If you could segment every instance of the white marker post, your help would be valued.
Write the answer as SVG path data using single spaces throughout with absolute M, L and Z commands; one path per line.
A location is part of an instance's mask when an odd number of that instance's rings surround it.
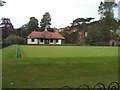
M 17 59 L 21 58 L 21 54 L 19 46 L 19 43 L 17 46 L 16 53 L 16 57 Z

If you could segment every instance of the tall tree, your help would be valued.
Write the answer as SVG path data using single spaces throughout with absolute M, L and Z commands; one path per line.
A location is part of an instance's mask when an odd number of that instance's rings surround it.
M 88 33 L 87 42 L 94 44 L 105 45 L 105 44 L 108 45 L 109 41 L 112 39 L 116 38 L 117 35 L 115 33 L 118 27 L 117 22 L 114 18 L 114 14 L 113 9 L 118 6 L 117 5 L 115 2 L 100 2 L 100 6 L 98 8 L 98 12 L 101 16 L 99 21 L 92 23 L 89 25 L 88 26 Z
M 49 13 L 50 12 L 46 12 L 43 16 L 43 18 L 41 20 L 40 25 L 43 30 L 46 26 L 47 27 L 49 28 L 51 24 L 51 17 Z
M 61 35 L 65 37 L 65 43 L 71 43 L 71 39 L 69 31 L 70 29 L 70 27 L 68 26 L 64 28 L 63 29 L 60 33 Z
M 39 25 L 38 21 L 35 17 L 31 17 L 29 22 L 28 25 L 28 30 L 31 31 L 38 31 L 38 27 L 39 29 L 38 25 Z
M 81 43 L 82 44 L 83 42 L 83 45 L 85 41 L 85 37 L 83 37 L 80 41 L 80 37 L 81 37 L 79 32 L 81 31 L 83 34 L 84 35 L 86 31 L 86 23 L 87 23 L 94 19 L 95 18 L 89 17 L 91 18 L 78 18 L 74 20 L 73 19 L 72 27 L 75 27 L 77 30 L 77 32 L 73 33 L 70 35 L 72 39 L 72 41 L 74 41 L 80 44 Z
M 78 31 L 82 29 L 82 31 L 85 31 L 85 28 L 86 22 L 89 22 L 93 19 L 95 19 L 91 17 L 89 18 L 84 19 L 86 18 L 78 18 L 74 20 L 73 19 L 72 27 L 76 27 L 78 30 Z
M 117 3 L 116 5 L 115 1 L 111 2 L 105 2 L 107 1 L 103 2 L 100 2 L 100 6 L 98 7 L 98 11 L 101 16 L 101 19 L 105 17 L 115 18 L 114 17 L 114 10 L 113 9 L 117 7 Z
M 100 23 L 99 24 L 101 28 L 101 31 L 102 35 L 106 37 L 104 40 L 108 40 L 108 42 L 111 38 L 111 30 L 116 31 L 118 27 L 117 23 L 115 22 L 117 22 L 114 18 L 114 11 L 113 13 L 114 10 L 113 9 L 118 6 L 117 5 L 114 1 L 112 2 L 101 2 L 99 8 L 98 6 L 98 11 L 101 16 L 100 19 Z
M 26 38 L 29 33 L 33 31 L 38 31 L 39 27 L 37 26 L 39 25 L 38 20 L 34 17 L 30 17 L 30 18 L 29 22 L 25 24 L 20 27 L 20 31 L 18 31 L 18 33 L 21 37 Z
M 22 27 L 21 25 L 20 32 L 21 30 L 20 35 L 21 37 L 26 38 L 27 36 L 30 32 L 28 29 L 28 22 L 26 25 L 25 23 Z
M 89 24 L 87 28 L 88 30 L 87 29 L 88 35 L 86 39 L 86 42 L 90 44 L 94 44 L 95 43 L 103 40 L 102 33 L 101 35 L 101 30 L 99 26 L 99 22 L 96 22 Z
M 1 21 L 0 26 L 2 29 L 2 39 L 6 38 L 8 36 L 13 33 L 14 33 L 14 28 L 9 18 L 2 18 Z
M 2 0 L 0 0 L 0 8 L 2 5 L 3 7 L 6 2 Z

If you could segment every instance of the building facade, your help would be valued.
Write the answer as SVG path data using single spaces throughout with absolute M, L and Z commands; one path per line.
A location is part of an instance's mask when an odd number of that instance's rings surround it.
M 64 41 L 65 38 L 63 36 L 56 32 L 50 32 L 46 30 L 42 32 L 35 31 L 31 32 L 27 37 L 27 44 L 46 44 L 57 45 L 61 45 Z

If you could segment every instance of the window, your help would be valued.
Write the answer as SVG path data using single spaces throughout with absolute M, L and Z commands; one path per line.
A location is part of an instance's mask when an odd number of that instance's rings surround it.
M 53 42 L 53 39 L 50 39 L 50 42 Z
M 58 42 L 58 39 L 56 39 L 56 42 Z
M 41 42 L 43 42 L 43 39 L 41 39 Z
M 31 38 L 31 42 L 34 42 L 34 38 Z

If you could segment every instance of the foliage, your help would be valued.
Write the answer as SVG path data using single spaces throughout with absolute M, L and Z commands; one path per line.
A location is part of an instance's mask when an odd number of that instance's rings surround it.
M 6 2 L 2 0 L 0 0 L 0 8 L 2 5 L 3 7 Z
M 73 32 L 70 34 L 70 38 L 69 39 L 71 43 L 77 43 L 79 34 L 77 33 L 79 32 Z
M 24 42 L 24 39 L 19 36 L 15 35 L 16 34 L 12 34 L 10 35 L 6 38 L 2 41 L 4 41 L 7 42 L 20 44 Z
M 2 39 L 4 39 L 9 36 L 9 35 L 14 33 L 14 29 L 12 24 L 9 18 L 2 18 L 1 21 L 0 26 L 1 24 L 2 32 Z
M 91 18 L 85 18 L 87 19 L 83 18 L 78 18 L 74 20 L 73 19 L 72 27 L 75 27 L 79 30 L 77 31 L 83 30 L 81 31 L 85 31 L 86 23 L 87 22 L 89 22 L 95 18 L 89 17 Z
M 45 29 L 43 28 L 47 27 L 50 27 L 51 23 L 49 22 L 51 22 L 51 18 L 49 12 L 47 12 L 43 15 L 43 19 L 42 17 L 40 24 L 41 28 Z
M 87 30 L 88 34 L 87 39 L 86 37 L 87 43 L 92 43 L 93 44 L 99 42 L 106 41 L 106 42 L 110 40 L 111 36 L 110 38 L 111 35 L 110 30 L 109 32 L 108 28 L 106 28 L 103 24 L 102 26 L 101 21 L 99 21 L 95 23 L 91 25 L 92 24 L 88 25 L 87 29 L 89 30 Z
M 26 38 L 27 36 L 31 31 L 28 30 L 28 24 L 29 23 L 25 24 L 21 27 L 20 31 L 21 37 Z
M 112 37 L 114 37 L 114 34 L 116 38 L 116 35 L 114 33 L 113 35 L 111 31 L 116 32 L 116 31 L 118 28 L 118 24 L 116 20 L 114 19 L 114 15 L 113 8 L 117 7 L 117 4 L 114 2 L 103 2 L 105 3 L 101 2 L 99 8 L 98 12 L 100 13 L 98 14 L 101 14 L 100 26 L 102 31 L 102 35 L 104 35 L 104 38 L 102 38 L 106 41 L 107 39 L 108 41 L 115 38 Z
M 29 22 L 21 26 L 19 33 L 21 36 L 21 37 L 26 38 L 29 33 L 33 31 L 38 31 L 39 27 L 38 28 L 39 23 L 38 25 L 38 20 L 34 17 L 30 17 L 30 18 Z
M 38 28 L 39 23 L 38 25 L 38 20 L 34 17 L 30 17 L 30 20 L 28 24 L 28 30 L 31 31 L 38 31 L 38 30 L 39 26 Z
M 117 21 L 115 19 L 111 19 L 103 18 L 103 19 L 96 22 L 94 22 L 88 25 L 87 28 L 88 35 L 87 40 L 87 42 L 93 43 L 105 41 L 105 42 L 109 42 L 112 38 L 112 40 L 116 40 L 117 37 L 118 39 L 118 34 L 117 36 L 116 31 L 118 27 Z
M 102 39 L 101 35 L 102 37 L 102 35 L 100 31 L 99 25 L 98 27 L 97 24 L 93 24 L 95 25 L 89 25 L 88 28 L 88 35 L 86 40 L 88 41 L 86 42 L 93 43 L 103 40 Z M 95 29 L 95 27 L 96 27 L 96 28 Z
M 65 43 L 70 43 L 70 38 L 69 40 L 70 36 L 69 32 L 70 28 L 69 27 L 65 27 L 62 32 L 59 33 L 64 37 L 65 37 Z
M 105 17 L 115 18 L 114 17 L 113 7 L 114 8 L 118 7 L 116 6 L 118 5 L 114 2 L 103 2 L 105 3 L 101 2 L 100 1 L 100 6 L 98 8 L 99 10 L 98 11 L 101 16 L 101 19 Z
M 24 38 L 26 38 L 28 34 L 32 32 L 33 31 L 43 31 L 46 25 L 51 25 L 50 21 L 51 21 L 50 15 L 47 11 L 47 14 L 46 12 L 44 16 L 43 14 L 43 19 L 41 19 L 41 26 L 42 24 L 41 28 L 39 28 L 38 24 L 39 26 L 38 20 L 34 17 L 30 17 L 30 18 L 29 22 L 21 26 L 22 27 L 18 30 L 20 31 L 15 32 L 18 34 L 16 35 L 19 35 Z M 51 28 L 47 29 L 50 31 L 53 31 L 53 29 Z
M 118 28 L 118 24 L 116 20 L 114 18 L 113 8 L 117 6 L 118 5 L 114 2 L 101 2 L 99 7 L 98 8 L 99 10 L 98 11 L 101 16 L 100 20 L 96 22 L 89 24 L 87 29 L 88 33 L 87 41 L 88 43 L 92 43 L 94 44 L 100 42 L 109 42 L 112 38 L 112 40 L 114 39 L 115 41 L 118 36 L 116 33 L 116 31 Z

